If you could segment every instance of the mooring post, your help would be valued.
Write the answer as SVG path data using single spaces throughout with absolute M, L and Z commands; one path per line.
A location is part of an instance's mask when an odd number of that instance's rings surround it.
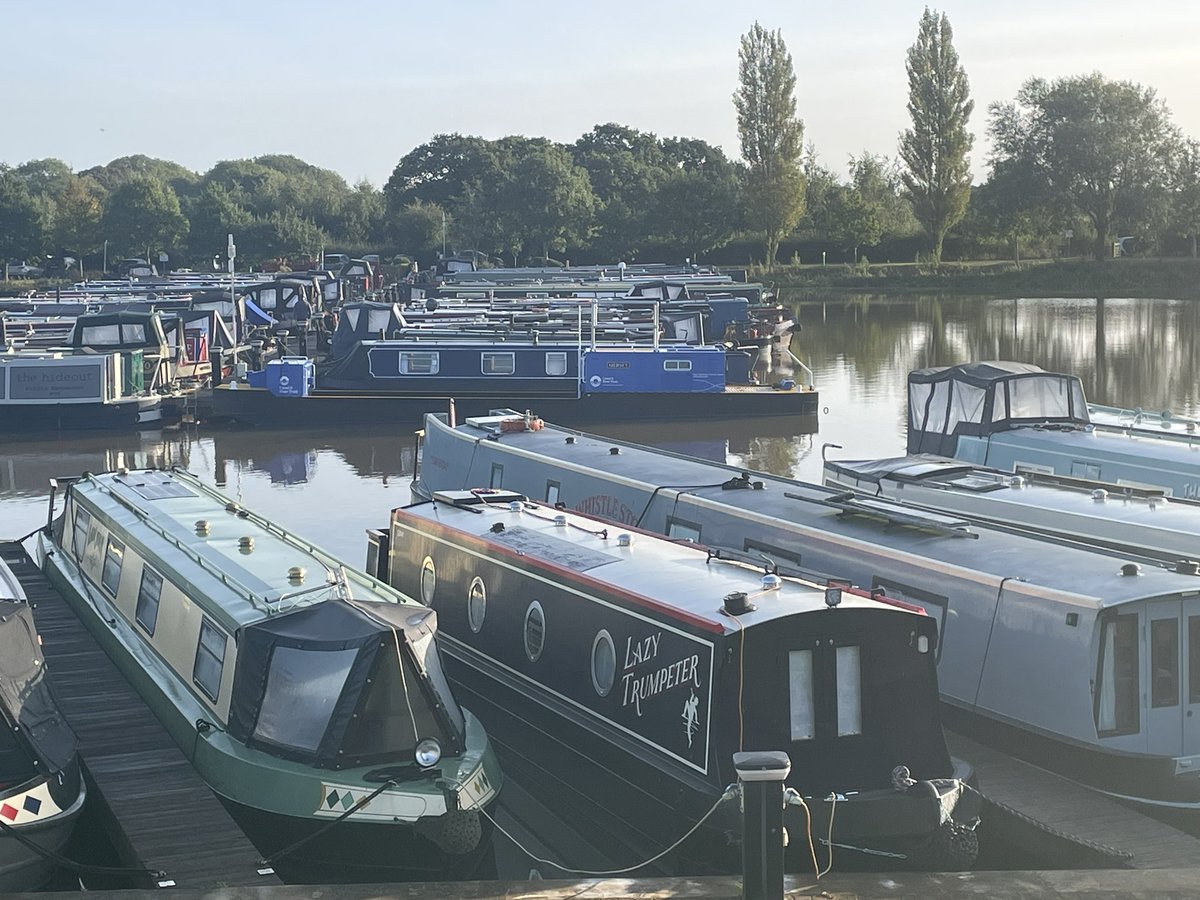
M 790 771 L 790 758 L 782 751 L 758 752 L 741 752 L 733 754 L 733 762 L 742 786 L 743 824 L 743 899 L 748 900 L 782 900 L 784 867 L 783 784 Z

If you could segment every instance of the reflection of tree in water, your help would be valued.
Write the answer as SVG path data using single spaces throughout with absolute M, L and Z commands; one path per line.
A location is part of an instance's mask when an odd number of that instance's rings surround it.
M 792 437 L 754 437 L 738 445 L 730 442 L 728 464 L 783 477 L 790 477 L 797 467 L 799 462 L 812 452 L 813 444 L 813 435 L 805 434 Z

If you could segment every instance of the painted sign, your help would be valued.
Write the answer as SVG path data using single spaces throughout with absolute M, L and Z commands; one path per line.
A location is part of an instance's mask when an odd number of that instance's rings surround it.
M 10 398 L 14 400 L 35 400 L 48 401 L 102 398 L 102 360 L 88 365 L 48 364 L 36 365 L 14 365 L 9 368 Z
M 637 517 L 633 510 L 624 503 L 610 495 L 597 494 L 581 499 L 575 506 L 575 510 L 586 515 L 626 524 L 634 524 Z

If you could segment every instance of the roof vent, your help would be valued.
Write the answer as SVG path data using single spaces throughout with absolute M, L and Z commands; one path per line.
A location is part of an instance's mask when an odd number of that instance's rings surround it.
M 733 616 L 739 616 L 755 610 L 755 606 L 749 602 L 747 593 L 738 591 L 727 594 L 723 600 L 723 608 L 726 613 Z
M 782 584 L 782 580 L 778 574 L 769 573 L 762 576 L 762 591 L 777 591 L 781 589 Z
M 493 533 L 498 534 L 504 531 L 506 526 L 501 522 L 494 522 L 489 530 Z
M 510 511 L 517 512 L 521 511 L 522 507 L 521 502 L 515 500 L 510 502 L 508 507 Z
M 1180 574 L 1190 575 L 1194 576 L 1200 574 L 1200 561 L 1185 559 L 1176 560 L 1175 567 L 1175 571 Z
M 306 576 L 306 569 L 301 566 L 293 566 L 288 569 L 288 579 L 291 584 L 302 584 Z
M 617 537 L 617 543 L 618 547 L 631 547 L 633 542 L 632 535 L 628 533 L 620 533 Z
M 204 519 L 196 521 L 194 526 L 196 534 L 200 536 L 205 536 L 209 535 L 211 528 L 209 521 Z
M 1126 563 L 1120 567 L 1120 575 L 1124 577 L 1136 576 L 1140 574 L 1141 568 L 1139 564 L 1133 563 Z
M 1018 489 L 1022 489 L 1025 485 L 1025 479 L 1020 475 L 1013 475 L 1008 480 L 1008 484 L 1011 488 Z
M 565 527 L 567 524 L 567 519 L 566 515 L 562 514 L 558 514 L 554 516 L 554 523 L 556 527 Z
M 576 443 L 576 436 L 570 435 L 565 438 L 565 444 L 572 445 Z
M 252 552 L 254 547 L 254 538 L 251 536 L 243 536 L 239 538 L 238 543 L 239 551 L 243 553 L 248 554 Z
M 614 456 L 620 454 L 620 448 L 615 446 L 609 448 L 609 454 Z
M 1108 491 L 1102 488 L 1099 488 L 1092 491 L 1091 494 L 1092 499 L 1097 502 L 1105 502 L 1108 497 Z

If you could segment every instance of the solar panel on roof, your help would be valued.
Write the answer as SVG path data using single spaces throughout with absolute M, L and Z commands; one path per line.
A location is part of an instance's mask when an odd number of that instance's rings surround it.
M 618 557 L 586 548 L 574 543 L 519 526 L 511 526 L 500 532 L 489 534 L 489 539 L 530 556 L 581 572 L 616 561 Z

